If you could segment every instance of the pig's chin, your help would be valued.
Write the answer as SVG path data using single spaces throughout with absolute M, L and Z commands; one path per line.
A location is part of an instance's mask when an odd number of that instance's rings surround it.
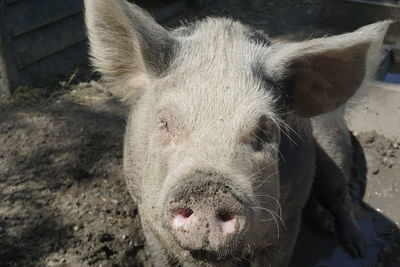
M 233 266 L 240 265 L 240 253 L 236 252 L 232 252 L 228 254 L 219 254 L 219 253 L 202 250 L 198 250 L 196 251 L 192 251 L 191 250 L 190 255 L 194 260 L 196 262 L 201 266 L 205 265 L 206 266 Z

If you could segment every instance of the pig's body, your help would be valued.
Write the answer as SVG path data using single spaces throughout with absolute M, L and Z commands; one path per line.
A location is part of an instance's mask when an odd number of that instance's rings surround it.
M 115 94 L 132 102 L 132 110 L 128 121 L 124 150 L 124 170 L 129 191 L 138 205 L 142 224 L 153 262 L 158 266 L 178 265 L 185 266 L 238 266 L 242 258 L 248 258 L 254 266 L 287 266 L 298 234 L 302 210 L 309 196 L 315 174 L 316 162 L 322 166 L 324 161 L 318 162 L 320 150 L 329 149 L 329 142 L 313 137 L 313 131 L 339 125 L 342 120 L 333 120 L 327 125 L 318 123 L 319 115 L 335 111 L 347 101 L 363 83 L 374 61 L 388 23 L 375 24 L 351 34 L 293 44 L 272 44 L 266 35 L 229 19 L 209 19 L 169 32 L 156 23 L 140 9 L 123 1 L 85 0 L 86 18 L 94 65 L 101 72 Z M 339 179 L 327 175 L 332 192 L 337 192 L 336 188 L 345 195 L 344 201 L 327 203 L 334 216 L 340 218 L 337 229 L 350 226 L 351 231 L 344 231 L 344 242 L 356 247 L 360 244 L 355 220 L 336 210 L 336 206 L 349 205 L 345 174 L 339 172 Z M 336 162 L 343 162 L 339 153 Z M 335 155 L 335 151 L 327 151 L 328 155 Z M 343 196 L 335 193 L 332 198 Z

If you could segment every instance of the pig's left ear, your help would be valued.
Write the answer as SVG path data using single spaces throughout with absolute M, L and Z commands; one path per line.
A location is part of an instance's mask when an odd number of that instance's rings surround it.
M 150 16 L 143 10 L 136 5 L 130 3 L 125 0 L 85 0 L 85 17 L 90 46 L 90 50 L 91 60 L 96 70 L 102 74 L 103 79 L 107 82 L 112 93 L 116 96 L 122 99 L 136 99 L 145 88 L 155 79 L 161 77 L 163 73 L 168 67 L 173 58 L 175 49 L 177 45 L 176 40 L 171 37 L 168 31 L 161 26 Z
M 347 101 L 357 90 L 367 78 L 371 78 L 375 72 L 379 63 L 381 55 L 380 51 L 383 39 L 389 25 L 390 20 L 369 25 L 351 33 L 330 37 L 311 40 L 303 42 L 272 46 L 267 61 L 267 70 L 275 77 L 283 79 L 292 79 L 294 83 L 291 95 L 293 99 L 292 104 L 297 114 L 304 117 L 311 117 L 334 110 Z

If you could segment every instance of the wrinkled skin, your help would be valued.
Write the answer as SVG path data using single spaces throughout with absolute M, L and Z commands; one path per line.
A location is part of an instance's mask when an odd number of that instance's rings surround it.
M 141 221 L 153 262 L 157 266 L 238 266 L 243 258 L 249 259 L 253 266 L 287 266 L 298 234 L 302 210 L 309 196 L 315 174 L 316 164 L 325 167 L 321 151 L 329 147 L 313 135 L 314 117 L 337 110 L 362 86 L 375 66 L 379 49 L 388 24 L 384 22 L 371 25 L 349 34 L 289 44 L 272 44 L 266 35 L 232 20 L 211 18 L 170 31 L 164 29 L 138 7 L 121 1 L 85 0 L 86 20 L 91 48 L 92 62 L 108 84 L 111 91 L 132 106 L 125 137 L 124 170 L 129 191 L 138 205 Z M 333 210 L 332 213 L 347 223 L 339 223 L 337 229 L 355 225 L 354 219 Z M 341 188 L 343 177 L 326 177 L 335 186 Z M 354 240 L 354 229 L 340 231 L 347 240 Z M 349 201 L 339 202 L 333 201 L 332 207 L 341 207 Z

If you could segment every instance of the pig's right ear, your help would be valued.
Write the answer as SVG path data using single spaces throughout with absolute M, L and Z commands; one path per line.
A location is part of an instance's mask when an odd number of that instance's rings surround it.
M 123 0 L 85 0 L 85 17 L 90 45 L 90 52 L 92 63 L 96 69 L 101 73 L 104 80 L 109 83 L 109 88 L 114 95 L 123 99 L 134 99 L 140 94 L 140 90 L 142 90 L 148 86 L 152 79 L 161 75 L 168 67 L 174 53 L 175 42 L 170 36 L 167 30 L 158 24 L 140 8 Z
M 369 25 L 351 33 L 330 37 L 311 40 L 303 42 L 271 46 L 267 60 L 266 67 L 271 76 L 283 79 L 289 79 L 293 81 L 291 96 L 293 109 L 299 116 L 310 117 L 333 111 L 352 97 L 365 80 L 372 77 L 378 67 L 380 59 L 382 42 L 387 29 L 391 22 L 386 21 Z

